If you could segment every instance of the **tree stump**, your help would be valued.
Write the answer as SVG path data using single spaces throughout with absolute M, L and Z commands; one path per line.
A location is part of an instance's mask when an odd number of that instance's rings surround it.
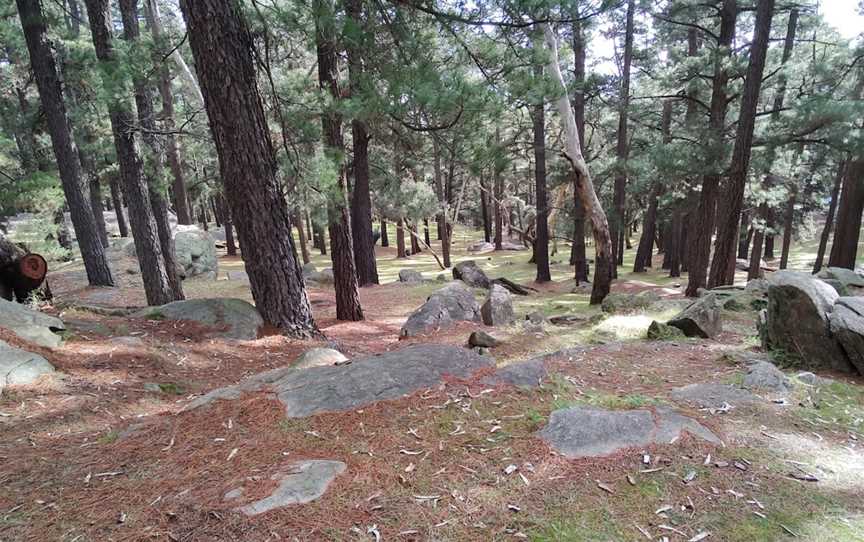
M 13 243 L 6 238 L 0 237 L 0 297 L 10 301 L 14 298 L 21 302 L 27 299 L 30 293 L 40 287 L 46 278 L 48 268 L 46 260 L 41 255 L 29 252 L 20 246 Z

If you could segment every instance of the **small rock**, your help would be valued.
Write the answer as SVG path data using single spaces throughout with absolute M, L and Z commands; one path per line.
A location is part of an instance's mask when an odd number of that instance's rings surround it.
M 760 402 L 759 398 L 748 391 L 729 385 L 713 383 L 697 383 L 674 389 L 670 394 L 673 399 L 680 402 L 691 403 L 703 408 L 720 408 L 727 404 L 733 407 L 754 404 Z
M 154 319 L 183 320 L 192 321 L 211 326 L 226 326 L 228 330 L 216 333 L 220 337 L 245 340 L 256 339 L 260 328 L 263 324 L 263 320 L 255 307 L 244 300 L 228 298 L 207 298 L 171 302 L 165 305 L 147 308 L 134 314 L 135 317 Z
M 453 268 L 452 272 L 454 280 L 460 280 L 472 287 L 488 289 L 492 283 L 483 271 L 477 265 L 475 261 L 470 260 L 458 263 Z
M 344 354 L 334 349 L 329 348 L 317 347 L 308 350 L 299 356 L 291 366 L 297 369 L 306 369 L 312 367 L 336 365 L 349 360 Z
M 647 290 L 638 294 L 624 293 L 612 293 L 606 296 L 601 304 L 601 310 L 606 313 L 613 314 L 625 313 L 641 311 L 647 309 L 654 303 L 660 300 L 659 295 L 652 290 Z
M 709 294 L 696 300 L 675 317 L 669 321 L 668 325 L 681 329 L 686 336 L 708 338 L 713 337 L 722 331 L 721 317 L 716 295 Z
M 472 331 L 468 342 L 471 347 L 481 347 L 490 348 L 495 347 L 501 344 L 500 340 L 482 330 L 473 332 Z
M 445 326 L 461 321 L 481 322 L 480 307 L 476 300 L 472 291 L 462 282 L 454 281 L 433 293 L 422 306 L 412 313 L 400 330 L 400 337 L 410 337 L 435 331 Z
M 38 378 L 45 374 L 53 373 L 56 369 L 44 357 L 12 346 L 0 339 L 0 393 L 7 385 L 25 385 L 34 383 Z
M 540 325 L 544 324 L 548 321 L 546 317 L 541 311 L 535 311 L 530 313 L 525 316 L 525 320 L 531 323 L 531 324 Z
M 326 491 L 333 480 L 346 469 L 346 464 L 339 461 L 319 460 L 308 460 L 292 464 L 287 468 L 288 474 L 277 473 L 271 476 L 271 480 L 276 480 L 280 483 L 273 493 L 262 499 L 238 508 L 238 510 L 248 516 L 255 516 L 279 508 L 291 505 L 307 503 L 320 498 Z M 240 494 L 230 492 L 228 494 L 240 496 Z
M 674 340 L 680 338 L 684 338 L 685 336 L 684 332 L 680 329 L 676 327 L 655 321 L 652 321 L 647 331 L 647 338 L 650 340 Z
M 796 377 L 799 381 L 808 385 L 814 386 L 818 386 L 829 385 L 835 381 L 829 378 L 821 377 L 811 372 L 805 371 L 797 373 Z
M 418 271 L 410 269 L 401 269 L 398 274 L 399 282 L 406 283 L 415 284 L 424 282 L 423 274 Z
M 57 347 L 62 343 L 62 337 L 57 333 L 65 330 L 65 326 L 59 318 L 31 309 L 28 306 L 0 298 L 0 328 L 7 329 L 22 339 L 32 342 L 40 346 L 49 347 Z
M 484 325 L 493 326 L 509 325 L 515 321 L 515 315 L 513 307 L 512 297 L 509 291 L 503 287 L 497 284 L 493 284 L 481 309 L 481 314 Z
M 761 390 L 782 393 L 786 393 L 790 391 L 792 387 L 790 382 L 786 375 L 770 362 L 764 361 L 757 361 L 750 365 L 743 381 L 743 388 L 750 390 Z

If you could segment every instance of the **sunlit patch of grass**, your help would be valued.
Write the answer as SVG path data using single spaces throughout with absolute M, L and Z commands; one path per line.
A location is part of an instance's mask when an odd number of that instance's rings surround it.
M 111 430 L 104 434 L 105 435 L 100 436 L 97 442 L 101 445 L 105 445 L 110 444 L 118 440 L 119 436 L 119 431 Z
M 537 542 L 606 542 L 610 540 L 626 540 L 629 533 L 622 532 L 612 514 L 606 509 L 600 508 L 592 510 L 583 510 L 576 513 L 568 513 L 564 511 L 557 517 L 543 521 L 543 526 L 538 527 L 529 534 L 530 540 Z
M 612 410 L 628 410 L 661 405 L 666 404 L 664 400 L 639 394 L 632 394 L 618 395 L 605 392 L 598 390 L 588 390 L 582 394 L 568 397 L 559 397 L 553 400 L 553 408 L 556 409 L 568 408 L 574 406 L 589 406 Z
M 835 381 L 830 384 L 813 388 L 808 391 L 813 403 L 812 407 L 803 407 L 796 409 L 796 413 L 804 419 L 813 423 L 830 424 L 841 426 L 844 430 L 861 431 L 864 420 L 864 391 L 862 387 L 842 382 Z

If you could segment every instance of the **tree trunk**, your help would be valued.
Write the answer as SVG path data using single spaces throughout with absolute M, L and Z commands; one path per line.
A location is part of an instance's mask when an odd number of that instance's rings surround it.
M 754 233 L 753 244 L 748 270 L 747 281 L 752 280 L 759 277 L 761 274 L 761 262 L 763 243 L 765 237 L 764 230 L 760 228 L 756 228 Z M 760 212 L 764 213 L 766 209 L 764 202 L 760 207 Z
M 543 28 L 550 55 L 549 74 L 557 85 L 560 93 L 557 99 L 557 106 L 565 134 L 565 155 L 570 162 L 576 176 L 575 183 L 577 192 L 591 220 L 595 246 L 595 271 L 590 304 L 600 304 L 609 292 L 612 275 L 612 242 L 607 219 L 593 186 L 588 168 L 583 156 L 574 115 L 568 100 L 565 83 L 558 64 L 558 49 L 557 38 L 549 25 L 544 23 Z
M 293 215 L 293 223 L 297 228 L 302 260 L 304 265 L 309 264 L 311 260 L 305 231 L 303 221 L 299 212 L 295 211 Z
M 314 223 L 313 227 L 317 241 L 318 247 L 321 255 L 328 255 L 327 246 L 323 226 Z
M 685 294 L 690 297 L 698 297 L 698 290 L 705 287 L 710 256 L 712 236 L 715 228 L 717 193 L 722 168 L 721 161 L 723 156 L 717 156 L 710 165 L 712 171 L 704 175 L 698 208 L 688 252 L 688 283 Z M 729 77 L 729 61 L 735 34 L 735 27 L 738 11 L 737 0 L 724 0 L 720 14 L 721 19 L 720 32 L 714 59 L 714 72 L 709 120 L 708 145 L 716 149 L 722 149 L 728 103 L 727 98 L 727 88 Z
M 741 223 L 739 229 L 739 240 L 737 258 L 740 259 L 748 259 L 749 247 L 752 236 L 752 230 L 749 226 L 751 220 L 750 216 L 752 211 L 746 210 L 741 213 Z
M 854 269 L 864 206 L 864 160 L 859 159 L 849 162 L 846 169 L 837 214 L 836 227 L 829 259 L 829 266 Z
M 123 210 L 123 205 L 121 191 L 118 180 L 113 174 L 109 179 L 109 184 L 112 202 L 118 225 L 118 229 L 121 237 L 125 238 L 129 236 L 128 228 Z
M 755 119 L 769 39 L 774 6 L 774 0 L 758 0 L 757 7 L 754 39 L 750 49 L 749 64 L 744 86 L 735 142 L 727 187 L 724 193 L 724 202 L 718 215 L 718 229 L 708 284 L 710 288 L 734 283 L 735 263 L 735 249 L 737 245 L 737 234 L 743 200 L 745 184 L 751 156 Z
M 634 263 L 634 272 L 645 272 L 647 268 L 653 267 L 652 258 L 656 229 L 657 209 L 663 187 L 659 180 L 655 180 L 649 199 L 649 204 L 643 219 L 643 228 Z M 672 101 L 668 99 L 663 102 L 662 125 L 662 131 L 664 138 L 664 144 L 668 144 L 671 140 Z
M 480 195 L 481 199 L 481 209 L 483 222 L 484 238 L 484 242 L 491 243 L 493 238 L 492 231 L 492 223 L 491 214 L 489 210 L 489 187 L 485 185 L 483 174 L 481 173 L 480 181 L 481 193 Z
M 328 228 L 330 240 L 331 261 L 333 265 L 337 320 L 359 321 L 364 319 L 359 297 L 357 272 L 355 264 L 351 224 L 347 198 L 347 184 L 344 160 L 344 143 L 342 133 L 342 115 L 334 108 L 328 105 L 321 115 L 324 148 L 338 170 L 337 192 L 333 201 L 328 202 Z M 342 94 L 338 82 L 338 60 L 335 36 L 334 7 L 330 0 L 315 0 L 314 4 L 319 86 L 321 90 L 330 94 L 334 104 L 338 104 Z M 371 227 L 365 232 L 357 232 L 371 237 Z M 368 255 L 374 260 L 374 252 Z M 368 243 L 364 249 L 370 249 Z
M 450 227 L 448 224 L 448 206 L 442 176 L 440 157 L 440 146 L 437 137 L 433 134 L 432 138 L 433 144 L 434 187 L 439 203 L 439 209 L 436 215 L 436 221 L 438 226 L 439 238 L 441 239 L 443 263 L 446 269 L 451 266 L 450 245 Z M 486 214 L 485 195 L 482 190 L 482 180 L 481 182 L 481 200 L 484 222 L 484 230 L 488 243 L 488 231 L 485 226 L 487 218 Z
M 166 135 L 165 141 L 167 160 L 172 176 L 172 191 L 174 208 L 178 224 L 189 225 L 193 223 L 191 214 L 188 204 L 188 196 L 177 137 L 172 132 L 176 126 L 174 118 L 174 98 L 171 88 L 171 76 L 167 64 L 162 61 L 162 56 L 171 48 L 163 34 L 161 20 L 157 0 L 145 0 L 145 13 L 152 36 L 155 43 L 154 58 L 159 75 L 158 87 L 162 103 L 162 110 L 160 115 Z
M 792 187 L 787 203 L 784 216 L 784 224 L 782 248 L 779 269 L 786 269 L 788 265 L 789 253 L 793 231 L 795 211 L 795 205 L 797 197 L 797 189 Z
M 405 227 L 403 218 L 399 217 L 396 227 L 397 231 L 397 258 L 407 258 L 406 252 L 404 227 Z
M 94 286 L 114 286 L 114 281 L 97 228 L 92 209 L 82 189 L 82 176 L 78 153 L 74 142 L 62 92 L 60 79 L 47 34 L 47 25 L 39 0 L 16 0 L 31 61 L 31 66 L 38 88 L 43 111 L 48 128 L 66 202 L 69 208 L 89 283 Z
M 418 239 L 418 232 L 416 223 L 411 223 L 408 227 L 410 232 L 409 237 L 410 237 L 411 253 L 413 255 L 420 253 L 421 251 L 420 245 Z
M 379 283 L 372 231 L 372 206 L 369 183 L 369 163 L 368 158 L 369 136 L 365 122 L 355 117 L 352 121 L 353 161 L 353 177 L 354 181 L 351 199 L 351 222 L 353 247 L 358 283 L 360 287 Z M 366 23 L 363 16 L 363 0 L 343 0 L 346 14 L 355 27 L 355 32 L 346 36 L 345 41 L 347 51 L 350 95 L 359 97 L 363 92 L 362 80 L 365 69 L 365 29 Z
M 228 256 L 237 256 L 237 249 L 234 236 L 234 231 L 233 220 L 230 208 L 223 193 L 220 193 L 218 199 L 223 212 L 226 243 L 226 252 Z M 303 240 L 301 236 L 301 241 Z
M 574 59 L 574 80 L 573 109 L 574 117 L 581 150 L 585 153 L 584 142 L 585 116 L 585 92 L 584 94 L 586 53 L 582 24 L 577 6 L 574 11 L 574 22 L 572 27 Z M 573 242 L 571 248 L 571 263 L 574 267 L 574 278 L 578 284 L 582 282 L 588 282 L 588 266 L 585 245 L 585 209 L 579 196 L 579 191 L 575 188 L 576 176 L 574 176 L 574 196 L 573 200 L 574 210 Z
M 103 247 L 107 248 L 109 244 L 107 229 L 104 217 L 104 210 L 102 200 L 102 193 L 100 180 L 98 175 L 90 163 L 85 168 L 84 165 L 91 159 L 83 157 L 79 152 L 83 169 L 87 172 L 89 189 L 90 204 L 100 241 Z
M 494 242 L 495 250 L 500 251 L 503 246 L 504 210 L 502 204 L 503 193 L 504 189 L 503 184 L 504 182 L 501 173 L 501 168 L 500 161 L 497 157 L 493 162 L 493 197 L 495 228 L 494 235 Z M 497 152 L 501 152 L 500 145 L 500 132 L 496 127 L 496 144 Z
M 821 270 L 828 241 L 834 225 L 835 214 L 837 209 L 838 199 L 847 164 L 846 160 L 839 162 L 834 184 L 832 189 L 830 202 L 824 226 L 820 237 L 820 241 L 817 253 L 817 257 L 814 265 L 813 274 L 817 273 Z
M 683 259 L 682 249 L 685 245 L 683 231 L 683 210 L 681 205 L 676 205 L 672 216 L 669 233 L 664 240 L 664 260 L 668 260 L 669 277 L 680 277 L 682 271 L 681 266 Z
M 388 225 L 386 220 L 382 218 L 380 222 L 380 226 L 381 244 L 382 247 L 389 247 L 389 241 L 388 230 L 387 225 Z
M 542 97 L 539 104 L 534 105 L 532 118 L 533 128 L 533 144 L 535 171 L 536 211 L 536 234 L 534 244 L 534 258 L 536 266 L 536 282 L 540 283 L 552 281 L 549 263 L 549 254 L 548 207 L 546 188 L 545 125 L 544 103 Z M 534 65 L 534 76 L 536 80 L 542 80 L 543 74 L 543 65 Z M 537 41 L 537 47 L 542 48 L 542 41 Z
M 630 95 L 630 69 L 632 60 L 634 25 L 635 0 L 628 0 L 627 7 L 625 38 L 622 67 L 622 80 L 619 98 L 619 113 L 616 150 L 617 163 L 615 169 L 613 199 L 614 211 L 610 226 L 610 234 L 613 241 L 613 260 L 615 264 L 612 268 L 613 278 L 617 277 L 617 265 L 623 265 L 623 237 L 626 226 L 625 221 L 627 170 L 627 162 L 629 154 L 628 127 L 628 120 Z
M 219 158 L 221 175 L 233 217 L 237 222 L 243 258 L 256 305 L 266 323 L 294 336 L 318 335 L 313 319 L 289 226 L 287 206 L 277 187 L 275 156 L 257 84 L 255 66 L 252 55 L 253 40 L 239 3 L 216 0 L 181 0 L 180 5 L 183 12 L 213 135 Z
M 143 162 L 139 153 L 139 142 L 134 131 L 135 119 L 127 100 L 119 97 L 109 103 L 109 113 L 123 187 L 123 191 L 128 204 L 129 217 L 148 305 L 162 305 L 174 299 L 165 266 L 157 228 L 143 172 Z M 106 71 L 117 62 L 113 44 L 113 29 L 108 0 L 86 0 L 89 22 L 97 57 Z
M 181 281 L 178 275 L 174 242 L 168 217 L 168 208 L 161 185 L 165 159 L 161 142 L 156 133 L 157 129 L 153 104 L 153 98 L 149 82 L 136 73 L 132 76 L 139 123 L 143 133 L 142 138 L 149 152 L 149 166 L 145 170 L 150 201 L 157 227 L 164 267 L 171 290 L 172 300 L 185 300 Z M 124 40 L 135 46 L 141 39 L 138 20 L 138 0 L 120 0 L 119 2 L 124 31 Z

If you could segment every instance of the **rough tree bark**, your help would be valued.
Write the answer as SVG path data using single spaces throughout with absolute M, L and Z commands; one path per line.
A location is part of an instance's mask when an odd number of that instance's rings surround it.
M 585 77 L 586 50 L 582 24 L 577 7 L 574 11 L 574 22 L 572 27 L 574 59 L 574 78 L 573 111 L 581 150 L 584 155 L 585 119 L 585 95 L 584 91 Z M 585 209 L 580 198 L 578 189 L 574 186 L 573 241 L 571 247 L 571 263 L 574 267 L 574 278 L 577 284 L 589 281 L 588 265 L 585 246 Z M 574 183 L 578 181 L 578 177 L 574 176 Z
M 299 211 L 294 211 L 292 222 L 297 228 L 302 260 L 304 265 L 310 263 L 311 259 L 308 247 L 306 233 L 301 215 Z M 229 225 L 226 222 L 226 231 Z
M 116 176 L 112 174 L 109 179 L 109 185 L 112 203 L 118 224 L 118 229 L 121 237 L 125 238 L 129 236 L 127 224 L 123 210 L 123 201 L 120 185 Z
M 277 187 L 275 155 L 258 88 L 252 52 L 253 40 L 239 2 L 220 0 L 181 0 L 180 5 L 187 25 L 189 38 L 219 159 L 221 175 L 233 217 L 237 223 L 243 258 L 256 305 L 266 323 L 294 336 L 308 336 L 317 334 L 290 230 L 287 207 Z M 233 84 L 225 85 L 229 77 Z
M 389 247 L 389 241 L 388 230 L 387 226 L 388 226 L 386 219 L 382 218 L 380 221 L 380 225 L 381 245 L 383 247 Z
M 501 160 L 497 155 L 493 162 L 493 190 L 492 203 L 494 206 L 494 220 L 495 224 L 494 235 L 494 242 L 495 250 L 502 250 L 503 242 L 504 215 L 505 211 L 502 205 L 502 201 L 504 191 Z M 500 131 L 496 127 L 496 149 L 500 153 Z
M 164 195 L 164 189 L 161 185 L 164 168 L 165 156 L 160 138 L 157 134 L 157 130 L 151 85 L 142 75 L 137 73 L 132 76 L 139 125 L 142 130 L 142 139 L 150 155 L 149 166 L 145 171 L 150 201 L 156 223 L 165 270 L 172 293 L 172 300 L 185 300 L 181 280 L 178 276 L 174 242 L 168 216 L 168 206 Z M 140 39 L 140 32 L 138 20 L 138 0 L 120 0 L 119 4 L 124 32 L 124 39 L 134 47 Z
M 795 205 L 797 197 L 797 187 L 792 187 L 788 198 L 784 215 L 784 222 L 783 237 L 781 253 L 780 269 L 786 269 L 788 265 L 789 253 L 793 231 L 795 211 Z
M 369 184 L 369 170 L 368 151 L 370 139 L 365 121 L 356 118 L 352 120 L 353 160 L 354 183 L 351 198 L 351 221 L 353 248 L 358 283 L 360 287 L 379 283 L 372 231 L 372 205 Z M 344 0 L 345 12 L 354 25 L 354 31 L 345 38 L 347 52 L 350 94 L 355 98 L 363 93 L 363 80 L 365 69 L 365 23 L 363 15 L 363 0 Z
M 836 226 L 829 259 L 829 266 L 854 269 L 862 219 L 862 210 L 864 210 L 864 159 L 857 159 L 849 162 L 846 168 L 837 214 Z
M 440 146 L 437 136 L 433 133 L 432 138 L 433 145 L 434 187 L 439 203 L 439 209 L 436 215 L 436 219 L 439 236 L 441 242 L 443 263 L 446 269 L 451 266 L 450 247 L 450 228 L 447 221 L 447 217 L 448 207 L 443 183 L 441 167 Z M 481 188 L 481 200 L 484 222 L 484 231 L 488 242 L 488 233 L 485 229 L 486 214 L 485 197 Z
M 761 263 L 762 259 L 763 245 L 765 238 L 765 229 L 761 228 L 754 228 L 754 232 L 752 250 L 750 256 L 747 279 L 748 281 L 757 278 L 761 275 Z M 768 208 L 767 204 L 763 202 L 759 207 L 759 214 L 764 217 L 767 214 Z
M 757 4 L 754 39 L 750 49 L 749 64 L 743 90 L 735 143 L 724 200 L 718 213 L 718 231 L 714 246 L 714 252 L 708 284 L 709 288 L 733 283 L 735 271 L 735 251 L 738 239 L 737 234 L 743 200 L 745 184 L 750 162 L 755 121 L 768 45 L 774 8 L 774 0 L 759 0 Z
M 709 152 L 716 153 L 711 165 L 713 170 L 703 176 L 702 188 L 694 227 L 689 230 L 691 233 L 688 254 L 688 283 L 685 294 L 690 297 L 698 297 L 698 290 L 705 287 L 711 248 L 711 241 L 714 231 L 717 200 L 717 192 L 721 176 L 723 139 L 728 102 L 727 97 L 727 88 L 729 77 L 729 62 L 738 11 L 737 0 L 724 0 L 720 13 L 721 22 L 714 62 L 714 71 L 709 119 Z
M 632 60 L 634 25 L 635 0 L 628 0 L 627 7 L 625 38 L 622 67 L 622 81 L 619 99 L 619 113 L 616 152 L 617 163 L 614 180 L 613 202 L 614 210 L 610 226 L 610 232 L 613 243 L 613 259 L 615 263 L 612 268 L 613 277 L 617 277 L 617 265 L 623 265 L 623 252 L 622 248 L 626 225 L 625 221 L 627 170 L 627 163 L 629 152 L 628 129 L 628 120 L 630 95 L 630 69 Z
M 839 164 L 831 194 L 830 202 L 824 227 L 820 236 L 820 242 L 818 248 L 816 261 L 814 262 L 813 274 L 817 273 L 821 270 L 828 241 L 830 237 L 834 224 L 839 195 L 847 164 L 846 160 L 842 160 Z
M 534 245 L 534 258 L 536 266 L 536 282 L 542 283 L 551 281 L 551 275 L 549 263 L 549 248 L 548 211 L 546 168 L 545 125 L 544 100 L 541 93 L 540 101 L 532 107 L 533 145 L 535 171 L 534 169 L 536 200 L 536 225 Z M 543 67 L 540 63 L 534 66 L 534 76 L 536 80 L 542 80 L 543 74 Z M 538 49 L 542 48 L 542 37 L 535 43 Z
M 655 180 L 650 193 L 648 207 L 644 215 L 642 232 L 634 263 L 634 272 L 645 272 L 647 268 L 653 267 L 652 258 L 656 229 L 657 211 L 659 200 L 663 190 L 663 185 L 659 180 Z M 672 101 L 668 99 L 663 102 L 662 123 L 662 131 L 664 139 L 664 143 L 668 144 L 671 140 Z
M 404 231 L 405 227 L 405 223 L 404 219 L 400 216 L 397 221 L 396 225 L 397 235 L 397 258 L 406 258 L 405 233 Z
M 172 191 L 174 208 L 178 224 L 189 225 L 193 223 L 188 203 L 188 194 L 181 160 L 179 144 L 176 135 L 172 133 L 176 125 L 174 118 L 174 98 L 171 88 L 171 75 L 167 63 L 162 62 L 162 56 L 171 49 L 163 34 L 161 18 L 156 0 L 145 0 L 145 14 L 156 48 L 154 52 L 154 58 L 159 76 L 158 88 L 162 103 L 162 110 L 160 115 L 166 135 L 165 140 L 165 149 L 167 160 L 172 176 Z M 171 54 L 180 54 L 175 52 Z
M 593 186 L 588 168 L 583 156 L 579 137 L 573 112 L 570 106 L 565 83 L 559 67 L 558 44 L 554 31 L 548 24 L 544 24 L 543 29 L 550 56 L 548 72 L 559 88 L 560 93 L 556 101 L 557 106 L 565 132 L 565 155 L 570 162 L 576 176 L 576 189 L 591 221 L 595 245 L 595 271 L 590 304 L 600 304 L 609 292 L 612 275 L 612 242 L 607 219 Z
M 64 195 L 69 208 L 89 283 L 95 286 L 113 286 L 114 282 L 103 247 L 98 234 L 92 210 L 83 190 L 81 168 L 62 93 L 60 78 L 47 35 L 47 25 L 39 0 L 17 0 L 17 5 L 30 57 L 32 70 L 35 77 L 59 172 Z
M 332 107 L 326 107 L 321 116 L 324 147 L 337 168 L 338 174 L 335 193 L 331 194 L 327 207 L 331 260 L 333 266 L 337 320 L 359 321 L 364 319 L 359 297 L 357 273 L 355 262 L 350 217 L 347 198 L 347 183 L 344 160 L 344 144 L 341 125 L 343 116 Z M 316 0 L 314 4 L 316 46 L 318 65 L 319 89 L 330 94 L 335 103 L 342 97 L 338 79 L 338 54 L 335 38 L 334 6 L 330 0 Z
M 139 151 L 139 139 L 134 130 L 136 122 L 128 101 L 119 96 L 109 102 L 109 114 L 124 192 L 128 205 L 129 219 L 134 240 L 148 305 L 162 305 L 174 299 L 165 266 L 159 239 L 159 235 L 143 173 L 143 164 Z M 92 37 L 98 59 L 104 70 L 110 70 L 116 62 L 113 40 L 113 27 L 108 0 L 86 0 L 86 4 Z

